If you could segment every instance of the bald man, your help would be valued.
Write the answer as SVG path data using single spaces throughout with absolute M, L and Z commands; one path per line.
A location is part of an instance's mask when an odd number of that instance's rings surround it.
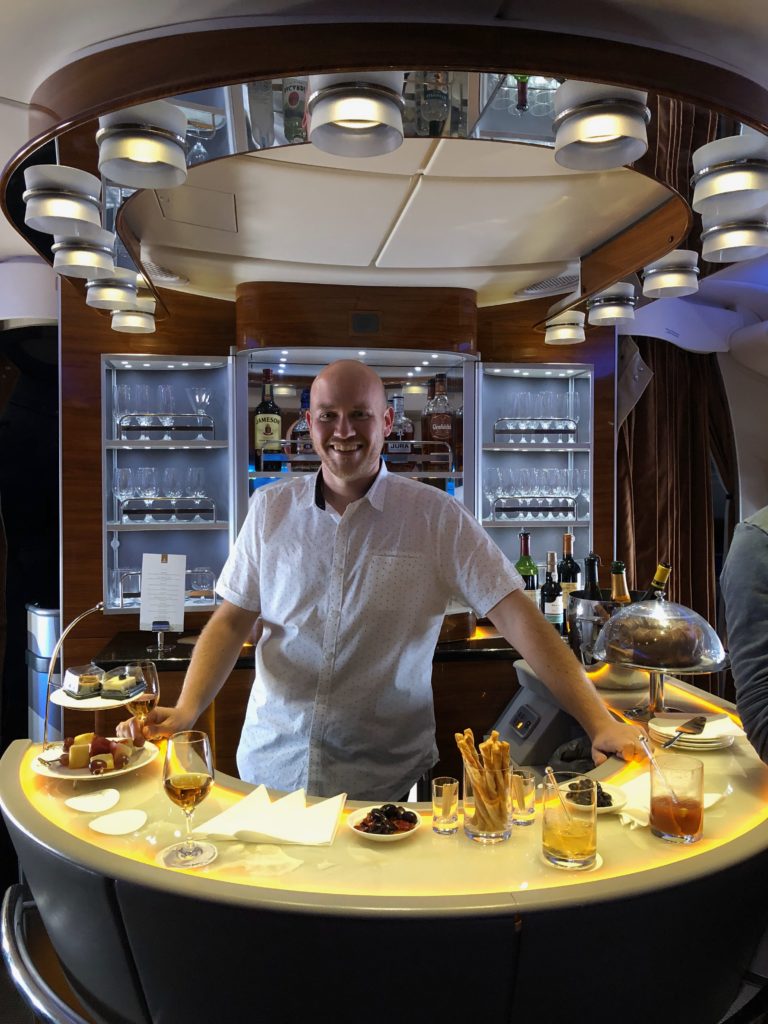
M 457 597 L 490 619 L 589 734 L 597 764 L 612 752 L 629 759 L 642 756 L 637 729 L 613 721 L 578 663 L 523 592 L 520 576 L 466 509 L 453 498 L 418 481 L 388 474 L 380 455 L 394 419 L 380 377 L 359 361 L 343 360 L 324 368 L 312 384 L 309 418 L 311 437 L 322 466 L 317 474 L 296 474 L 256 491 L 248 515 L 216 587 L 222 601 L 198 640 L 176 708 L 156 708 L 143 730 L 150 738 L 189 728 L 222 687 L 259 615 L 264 627 L 255 651 L 256 673 L 238 750 L 238 766 L 242 779 L 288 791 L 302 787 L 315 796 L 345 792 L 357 799 L 385 800 L 401 797 L 437 760 L 431 678 L 432 658 L 448 600 Z

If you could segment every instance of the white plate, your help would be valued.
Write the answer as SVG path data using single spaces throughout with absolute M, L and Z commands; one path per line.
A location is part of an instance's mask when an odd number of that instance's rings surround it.
M 51 693 L 50 701 L 54 704 L 76 710 L 104 710 L 125 705 L 128 700 L 119 700 L 104 698 L 98 695 L 77 700 L 62 688 L 58 688 Z
M 611 806 L 604 807 L 596 806 L 596 813 L 599 815 L 615 813 L 625 806 L 628 799 L 621 788 L 601 781 L 600 785 L 602 789 L 606 794 L 611 796 L 613 802 Z M 560 788 L 566 795 L 569 791 L 567 782 Z
M 693 737 L 682 738 L 661 753 L 673 754 L 677 751 L 701 752 L 712 751 L 726 748 L 732 745 L 736 737 L 731 736 L 712 739 L 697 739 Z M 672 737 L 649 730 L 649 734 L 652 740 L 660 746 Z
M 123 810 L 97 818 L 89 823 L 89 828 L 100 834 L 116 836 L 129 834 L 138 830 L 146 823 L 147 815 L 144 810 Z
M 417 820 L 414 828 L 409 831 L 397 832 L 390 835 L 382 835 L 363 832 L 356 829 L 355 825 L 362 821 L 368 814 L 372 810 L 383 805 L 372 805 L 350 813 L 347 818 L 347 824 L 350 829 L 355 835 L 371 841 L 388 843 L 395 842 L 411 837 L 419 830 L 422 824 L 422 820 L 421 815 L 414 811 L 416 815 Z
M 119 790 L 111 788 L 95 792 L 68 798 L 64 803 L 72 809 L 87 813 L 103 813 L 116 805 L 120 797 Z
M 37 756 L 33 757 L 31 764 L 32 770 L 37 774 L 47 778 L 61 779 L 71 781 L 88 781 L 92 780 L 103 782 L 136 770 L 151 762 L 158 755 L 158 748 L 151 741 L 146 741 L 144 746 L 136 751 L 132 756 L 127 766 L 97 775 L 92 775 L 87 767 L 80 769 L 73 769 L 65 768 L 60 765 L 49 766 L 42 763 Z M 55 744 L 46 752 L 46 756 L 55 757 L 61 752 L 62 744 Z

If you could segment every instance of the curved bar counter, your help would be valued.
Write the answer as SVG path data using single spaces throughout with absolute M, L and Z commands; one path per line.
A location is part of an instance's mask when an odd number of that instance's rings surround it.
M 704 839 L 689 848 L 668 844 L 610 814 L 598 818 L 598 847 L 603 863 L 591 872 L 570 874 L 547 866 L 540 857 L 540 823 L 515 829 L 511 840 L 494 847 L 477 846 L 462 834 L 449 838 L 433 835 L 428 821 L 408 842 L 384 846 L 367 842 L 341 823 L 334 844 L 325 847 L 265 846 L 220 841 L 218 861 L 200 871 L 176 872 L 157 866 L 155 856 L 181 832 L 183 814 L 163 795 L 161 759 L 106 783 L 121 793 L 117 809 L 145 810 L 147 824 L 129 836 L 105 837 L 88 828 L 95 815 L 70 810 L 63 802 L 71 794 L 105 787 L 97 781 L 78 783 L 41 778 L 29 766 L 39 747 L 15 741 L 0 763 L 0 799 L 24 872 L 54 946 L 76 992 L 98 1021 L 197 1021 L 248 1014 L 253 1021 L 301 1021 L 322 1002 L 338 1020 L 457 1020 L 472 1012 L 520 1022 L 556 1020 L 565 1012 L 574 1020 L 717 1022 L 733 1001 L 767 918 L 768 773 L 745 739 L 728 748 L 703 754 L 706 791 L 726 795 L 705 813 Z M 232 804 L 250 785 L 219 775 L 213 793 L 196 812 L 198 825 Z M 645 768 L 611 760 L 596 773 L 619 784 Z M 675 699 L 694 707 L 705 696 L 685 684 L 675 684 Z

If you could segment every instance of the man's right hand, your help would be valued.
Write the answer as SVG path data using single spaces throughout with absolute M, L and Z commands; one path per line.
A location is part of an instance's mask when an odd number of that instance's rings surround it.
M 192 727 L 189 717 L 181 709 L 157 706 L 147 717 L 142 727 L 136 718 L 131 718 L 117 724 L 117 735 L 130 738 L 134 740 L 140 736 L 151 741 L 167 737 L 177 732 L 186 730 Z

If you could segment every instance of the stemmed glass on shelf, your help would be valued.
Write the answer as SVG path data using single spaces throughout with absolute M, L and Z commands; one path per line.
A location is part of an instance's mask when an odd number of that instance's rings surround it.
M 137 415 L 137 421 L 142 430 L 139 436 L 139 440 L 149 440 L 148 428 L 152 426 L 153 421 L 155 417 L 150 412 L 152 404 L 151 395 L 151 390 L 149 384 L 134 384 L 133 398 L 134 410 Z
M 128 519 L 122 508 L 122 503 L 127 500 L 135 496 L 135 488 L 132 470 L 126 467 L 119 467 L 114 469 L 113 480 L 113 493 L 117 501 L 117 517 L 126 522 Z
M 163 436 L 163 440 L 168 440 L 173 439 L 169 429 L 174 426 L 175 399 L 173 386 L 165 384 L 159 384 L 157 391 L 157 405 L 160 423 L 165 429 Z
M 200 500 L 206 496 L 205 491 L 205 475 L 202 467 L 190 466 L 187 472 L 187 495 L 193 497 L 195 506 L 200 506 Z M 195 519 L 201 519 L 199 512 L 195 515 Z
M 162 472 L 161 483 L 163 496 L 171 500 L 171 521 L 176 521 L 176 502 L 178 498 L 182 497 L 183 491 L 179 470 L 175 467 L 165 467 Z
M 200 429 L 197 440 L 206 440 L 203 430 L 212 428 L 207 426 L 202 418 L 208 416 L 208 411 L 213 399 L 213 392 L 211 388 L 203 385 L 196 387 L 189 387 L 186 389 L 189 400 L 194 412 L 202 420 L 198 425 Z
M 138 496 L 142 498 L 148 511 L 152 504 L 152 500 L 158 496 L 159 490 L 156 467 L 137 467 L 136 474 L 136 491 Z M 144 518 L 145 523 L 154 521 L 154 517 L 147 511 Z
M 169 799 L 183 810 L 185 815 L 186 836 L 183 842 L 175 844 L 161 851 L 159 857 L 162 864 L 172 868 L 195 868 L 207 865 L 215 859 L 218 851 L 212 843 L 195 840 L 191 835 L 192 817 L 195 809 L 208 794 L 212 786 L 214 776 L 210 742 L 206 733 L 194 729 L 174 734 L 168 739 L 163 772 L 164 789 Z

